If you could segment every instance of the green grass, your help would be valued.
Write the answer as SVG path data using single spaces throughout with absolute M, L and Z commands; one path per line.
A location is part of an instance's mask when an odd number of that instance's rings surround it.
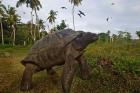
M 92 69 L 92 78 L 89 80 L 84 80 L 84 81 L 79 78 L 79 74 L 77 71 L 77 74 L 75 78 L 71 89 L 71 93 L 140 93 L 140 41 L 135 41 L 128 43 L 124 42 L 108 43 L 103 43 L 97 42 L 90 45 L 89 46 L 86 50 L 85 55 L 89 64 L 91 65 Z M 58 74 L 54 76 L 48 76 L 45 71 L 40 72 L 34 75 L 33 79 L 34 85 L 34 89 L 33 89 L 29 92 L 22 92 L 19 90 L 20 82 L 24 68 L 25 67 L 20 64 L 20 60 L 26 55 L 28 50 L 29 50 L 29 47 L 23 47 L 19 46 L 13 47 L 6 45 L 8 46 L 0 46 L 0 53 L 8 52 L 11 55 L 7 57 L 0 57 L 0 93 L 62 93 L 61 87 L 60 84 L 61 71 L 62 67 L 57 67 L 56 70 Z M 111 68 L 102 68 L 101 66 L 97 65 L 97 61 L 99 57 L 108 59 L 113 63 L 113 67 Z M 118 74 L 114 74 L 114 70 L 116 73 Z

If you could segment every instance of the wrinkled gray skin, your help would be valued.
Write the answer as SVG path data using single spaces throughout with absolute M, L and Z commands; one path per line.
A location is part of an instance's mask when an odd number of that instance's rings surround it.
M 65 30 L 48 35 L 42 39 L 36 42 L 31 49 L 29 53 L 21 62 L 24 66 L 25 64 L 25 70 L 24 70 L 22 79 L 21 84 L 21 90 L 24 91 L 30 90 L 32 87 L 32 75 L 35 73 L 46 69 L 48 72 L 48 74 L 54 74 L 55 72 L 53 69 L 54 66 L 60 65 L 64 65 L 63 71 L 62 75 L 61 80 L 63 91 L 63 93 L 70 93 L 70 89 L 72 81 L 76 71 L 78 65 L 80 67 L 82 79 L 88 79 L 91 73 L 90 73 L 88 64 L 87 64 L 85 59 L 83 55 L 84 51 L 84 50 L 88 45 L 89 44 L 97 40 L 98 38 L 98 36 L 96 34 L 88 32 L 78 31 L 74 31 L 70 29 L 67 29 Z

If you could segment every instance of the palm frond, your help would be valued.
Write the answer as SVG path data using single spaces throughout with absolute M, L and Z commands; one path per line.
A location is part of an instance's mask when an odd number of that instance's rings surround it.
M 21 5 L 27 2 L 26 1 L 26 0 L 19 0 L 18 2 L 17 0 L 16 7 L 22 6 Z
M 82 0 L 70 0 L 68 1 L 72 4 L 74 4 L 74 6 L 79 6 L 77 5 L 81 4 Z
M 32 8 L 34 10 L 40 10 L 38 9 L 42 8 L 42 6 L 39 0 L 19 0 L 16 5 L 16 7 L 18 7 L 22 5 L 22 4 L 26 4 L 26 6 Z

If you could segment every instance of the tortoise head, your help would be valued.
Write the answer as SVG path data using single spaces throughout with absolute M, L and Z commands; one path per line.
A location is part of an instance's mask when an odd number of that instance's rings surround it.
M 88 32 L 84 32 L 81 38 L 84 42 L 85 41 L 86 44 L 87 42 L 87 45 L 97 40 L 98 39 L 98 35 L 94 33 Z
M 81 34 L 77 36 L 77 37 L 74 42 L 74 45 L 76 49 L 81 50 L 85 49 L 89 44 L 95 42 L 97 39 L 98 41 L 98 35 L 94 33 L 88 32 L 82 32 L 81 30 Z

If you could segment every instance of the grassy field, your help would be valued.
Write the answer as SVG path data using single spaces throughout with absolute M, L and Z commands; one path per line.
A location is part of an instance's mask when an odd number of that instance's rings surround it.
M 77 71 L 77 73 L 74 79 L 74 81 L 71 89 L 71 93 L 140 93 L 140 41 L 135 41 L 128 43 L 124 42 L 108 43 L 99 43 L 99 42 L 89 45 L 89 46 L 86 50 L 85 55 L 89 64 L 91 65 L 92 69 L 92 78 L 89 80 L 84 80 L 84 81 L 79 78 L 79 71 Z M 0 93 L 24 93 L 19 90 L 20 82 L 24 68 L 25 67 L 20 64 L 20 61 L 26 54 L 29 49 L 29 47 L 22 47 L 18 46 L 11 48 L 13 47 L 7 46 L 0 46 Z M 60 85 L 61 67 L 56 67 L 57 74 L 53 76 L 48 76 L 46 72 L 47 71 L 43 71 L 38 73 L 34 75 L 33 79 L 34 85 L 34 89 L 30 90 L 32 91 L 24 92 L 25 93 L 62 93 Z M 112 63 L 110 67 L 107 66 L 111 64 L 108 64 L 103 67 L 98 63 L 98 60 L 102 58 Z

